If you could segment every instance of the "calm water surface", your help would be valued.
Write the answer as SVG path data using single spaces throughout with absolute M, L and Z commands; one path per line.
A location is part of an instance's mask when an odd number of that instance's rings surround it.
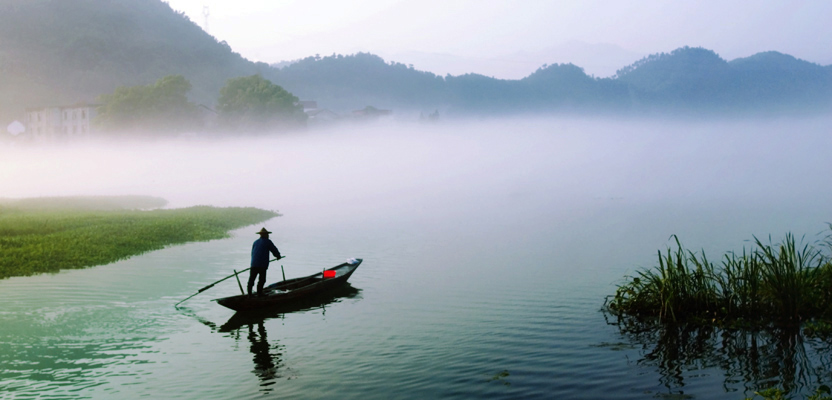
M 83 143 L 68 147 L 0 148 L 0 195 L 9 197 L 86 194 L 149 194 L 167 198 L 173 207 L 196 205 L 253 206 L 277 210 L 284 215 L 265 223 L 286 259 L 282 262 L 288 277 L 310 274 L 354 256 L 365 259 L 344 291 L 294 311 L 241 318 L 210 300 L 239 292 L 231 279 L 175 308 L 173 304 L 209 283 L 247 266 L 248 252 L 259 226 L 235 230 L 229 239 L 177 246 L 102 267 L 0 281 L 0 398 L 100 399 L 357 398 L 677 398 L 740 399 L 757 388 L 778 385 L 801 388 L 832 382 L 829 343 L 807 340 L 793 333 L 681 332 L 623 332 L 598 310 L 623 276 L 652 263 L 674 233 L 691 249 L 704 249 L 715 257 L 728 250 L 740 250 L 754 234 L 778 240 L 787 230 L 815 241 L 830 222 L 832 137 L 827 120 L 701 123 L 563 120 L 531 121 L 492 121 L 431 126 L 372 126 L 277 137 L 218 141 L 192 139 L 123 145 Z M 272 264 L 270 279 L 279 279 L 281 264 Z

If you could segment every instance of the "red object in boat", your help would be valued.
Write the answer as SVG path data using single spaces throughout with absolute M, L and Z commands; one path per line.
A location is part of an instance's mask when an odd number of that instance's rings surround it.
M 336 275 L 336 271 L 332 270 L 326 270 L 323 272 L 323 276 L 326 280 L 326 278 L 334 278 Z

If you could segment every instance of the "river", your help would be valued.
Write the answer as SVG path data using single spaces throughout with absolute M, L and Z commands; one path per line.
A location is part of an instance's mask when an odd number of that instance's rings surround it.
M 550 119 L 453 121 L 434 125 L 359 125 L 287 135 L 217 139 L 194 138 L 73 143 L 59 146 L 0 146 L 0 197 L 143 194 L 167 198 L 170 208 L 194 205 L 251 206 L 275 210 L 283 215 L 263 223 L 286 258 L 269 269 L 270 280 L 279 279 L 281 263 L 288 277 L 307 275 L 354 257 L 365 259 L 342 293 L 294 311 L 241 319 L 210 300 L 240 292 L 231 279 L 174 308 L 174 304 L 209 283 L 247 266 L 249 251 L 260 225 L 233 231 L 231 238 L 171 247 L 105 266 L 0 281 L 0 398 L 97 399 L 366 398 L 683 398 L 740 399 L 760 388 L 785 384 L 803 391 L 831 381 L 828 343 L 786 335 L 714 332 L 634 334 L 622 331 L 599 309 L 624 276 L 655 263 L 657 250 L 670 246 L 673 233 L 690 249 L 704 249 L 712 259 L 749 245 L 752 235 L 776 241 L 789 231 L 811 243 L 827 234 L 832 194 L 829 120 L 689 121 Z

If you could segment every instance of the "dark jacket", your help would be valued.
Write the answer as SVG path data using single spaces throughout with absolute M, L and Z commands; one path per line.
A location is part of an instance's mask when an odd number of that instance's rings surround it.
M 251 255 L 251 269 L 262 268 L 268 268 L 269 262 L 269 255 L 270 251 L 276 258 L 281 258 L 280 252 L 270 239 L 261 237 L 253 243 Z

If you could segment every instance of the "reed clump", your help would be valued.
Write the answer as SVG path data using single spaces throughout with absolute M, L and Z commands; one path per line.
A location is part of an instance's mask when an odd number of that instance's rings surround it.
M 227 237 L 230 230 L 258 223 L 277 216 L 275 212 L 261 209 L 235 207 L 223 208 L 200 206 L 178 209 L 137 210 L 132 208 L 139 204 L 146 207 L 147 202 L 137 202 L 133 195 L 120 203 L 118 198 L 69 198 L 65 203 L 57 199 L 35 199 L 30 202 L 23 200 L 0 202 L 0 279 L 15 276 L 25 276 L 42 273 L 107 264 L 171 245 L 195 241 L 204 241 Z
M 674 234 L 676 248 L 658 252 L 658 265 L 651 269 L 640 270 L 633 276 L 629 276 L 605 302 L 605 309 L 616 316 L 643 319 L 652 319 L 664 322 L 685 322 L 741 328 L 759 327 L 773 324 L 798 325 L 808 321 L 819 327 L 828 326 L 824 321 L 832 321 L 832 267 L 829 256 L 821 250 L 809 245 L 798 246 L 793 235 L 787 234 L 781 243 L 765 243 L 754 237 L 755 246 L 739 254 L 727 253 L 717 265 L 710 261 L 703 252 L 696 253 L 685 249 Z M 828 236 L 824 248 L 832 248 L 832 241 Z

